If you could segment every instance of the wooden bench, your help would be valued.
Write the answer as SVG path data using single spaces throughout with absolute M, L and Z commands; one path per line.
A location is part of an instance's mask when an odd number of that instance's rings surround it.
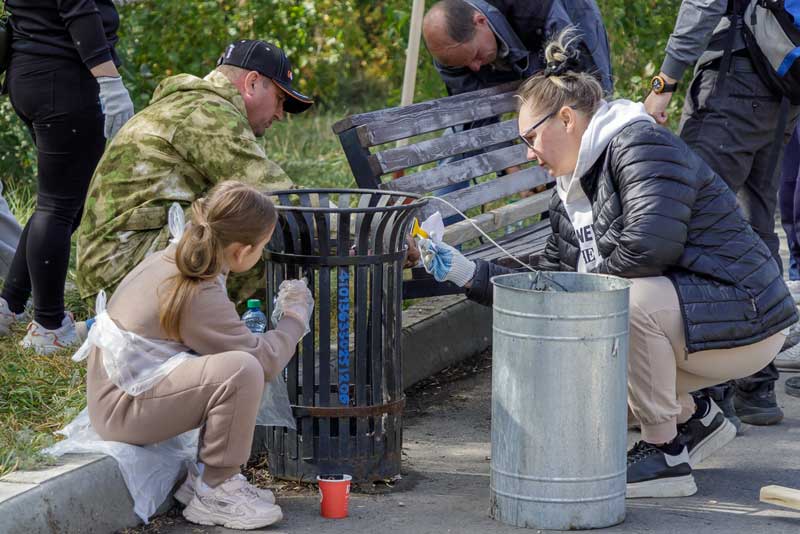
M 543 169 L 527 162 L 527 147 L 519 141 L 516 116 L 485 126 L 446 135 L 439 135 L 446 128 L 516 112 L 519 100 L 514 96 L 518 81 L 510 84 L 410 105 L 349 116 L 333 125 L 333 130 L 339 138 L 358 186 L 363 188 L 402 191 L 428 194 L 450 185 L 473 181 L 469 187 L 445 194 L 441 197 L 468 214 L 487 233 L 516 256 L 524 260 L 543 249 L 550 232 L 548 220 L 541 220 L 547 209 L 552 191 L 547 190 L 522 199 L 519 194 L 555 182 Z M 481 242 L 481 235 L 469 221 L 461 220 L 446 227 L 444 240 L 451 245 L 460 245 L 470 259 L 501 260 L 506 255 L 489 242 Z M 422 269 L 413 269 L 413 279 L 404 281 L 404 299 L 462 292 L 455 284 L 438 284 Z M 435 200 L 429 202 L 425 213 L 418 214 L 422 222 L 431 212 L 440 211 L 444 218 L 456 214 L 449 206 Z M 500 175 L 506 168 L 527 164 L 521 171 Z M 405 147 L 395 144 L 405 139 Z M 454 156 L 462 156 L 456 161 L 448 160 Z

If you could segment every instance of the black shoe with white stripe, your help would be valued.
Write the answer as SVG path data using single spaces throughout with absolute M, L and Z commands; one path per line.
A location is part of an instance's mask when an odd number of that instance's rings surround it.
M 688 449 L 683 445 L 680 453 L 676 455 L 668 454 L 658 447 L 640 440 L 627 454 L 627 481 L 626 498 L 646 498 L 679 497 L 693 495 L 697 490 L 689 460 Z
M 683 424 L 679 425 L 678 430 L 682 441 L 687 447 L 691 465 L 695 466 L 727 444 L 736 437 L 736 429 L 712 398 L 706 397 L 708 408 L 705 415 L 701 417 L 693 417 Z

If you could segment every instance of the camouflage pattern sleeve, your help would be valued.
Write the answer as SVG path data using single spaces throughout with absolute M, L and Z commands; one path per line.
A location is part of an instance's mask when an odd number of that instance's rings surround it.
M 183 159 L 214 184 L 227 180 L 242 181 L 264 190 L 275 190 L 293 187 L 292 181 L 278 165 L 267 158 L 265 150 L 258 142 L 253 134 L 248 122 L 235 110 L 209 100 L 192 112 L 176 130 L 173 139 L 173 146 Z

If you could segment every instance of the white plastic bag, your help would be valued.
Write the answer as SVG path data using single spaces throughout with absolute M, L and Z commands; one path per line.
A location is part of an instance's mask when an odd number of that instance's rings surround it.
M 441 213 L 437 211 L 427 218 L 420 226 L 430 237 L 430 239 L 433 243 L 438 244 L 442 242 L 444 234 L 444 225 Z
M 53 456 L 60 456 L 67 453 L 101 453 L 113 457 L 117 462 L 124 480 L 134 502 L 134 512 L 146 523 L 161 504 L 166 500 L 174 486 L 185 473 L 187 463 L 195 461 L 197 456 L 199 431 L 195 429 L 160 443 L 143 447 L 124 443 L 103 440 L 93 429 L 89 420 L 88 409 L 84 409 L 76 418 L 63 429 L 57 432 L 67 438 L 42 451 Z

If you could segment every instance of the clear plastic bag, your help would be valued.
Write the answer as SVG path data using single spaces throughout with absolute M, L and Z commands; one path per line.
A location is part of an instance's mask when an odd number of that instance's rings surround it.
M 171 243 L 175 244 L 179 242 L 183 234 L 185 227 L 185 218 L 183 210 L 178 202 L 174 202 L 170 207 L 168 213 L 168 226 L 171 237 L 170 242 Z
M 72 358 L 76 362 L 86 358 L 93 347 L 100 349 L 105 370 L 110 381 L 130 395 L 136 396 L 150 389 L 182 363 L 187 360 L 198 356 L 189 352 L 188 347 L 176 342 L 164 340 L 152 340 L 119 328 L 106 311 L 106 300 L 105 291 L 100 291 L 96 301 L 96 309 L 98 313 L 85 341 Z
M 256 420 L 256 425 L 261 426 L 277 426 L 286 427 L 291 430 L 296 430 L 296 421 L 293 415 L 283 371 L 270 381 L 266 383 Z
M 116 460 L 124 480 L 134 502 L 134 511 L 146 524 L 156 510 L 169 496 L 172 489 L 180 478 L 185 475 L 187 462 L 194 462 L 197 456 L 199 431 L 196 429 L 159 443 L 142 447 L 125 443 L 103 440 L 92 428 L 88 414 L 88 409 L 84 409 L 71 423 L 57 433 L 63 435 L 65 439 L 46 449 L 42 452 L 55 456 L 60 456 L 67 453 L 101 453 L 112 457 Z

